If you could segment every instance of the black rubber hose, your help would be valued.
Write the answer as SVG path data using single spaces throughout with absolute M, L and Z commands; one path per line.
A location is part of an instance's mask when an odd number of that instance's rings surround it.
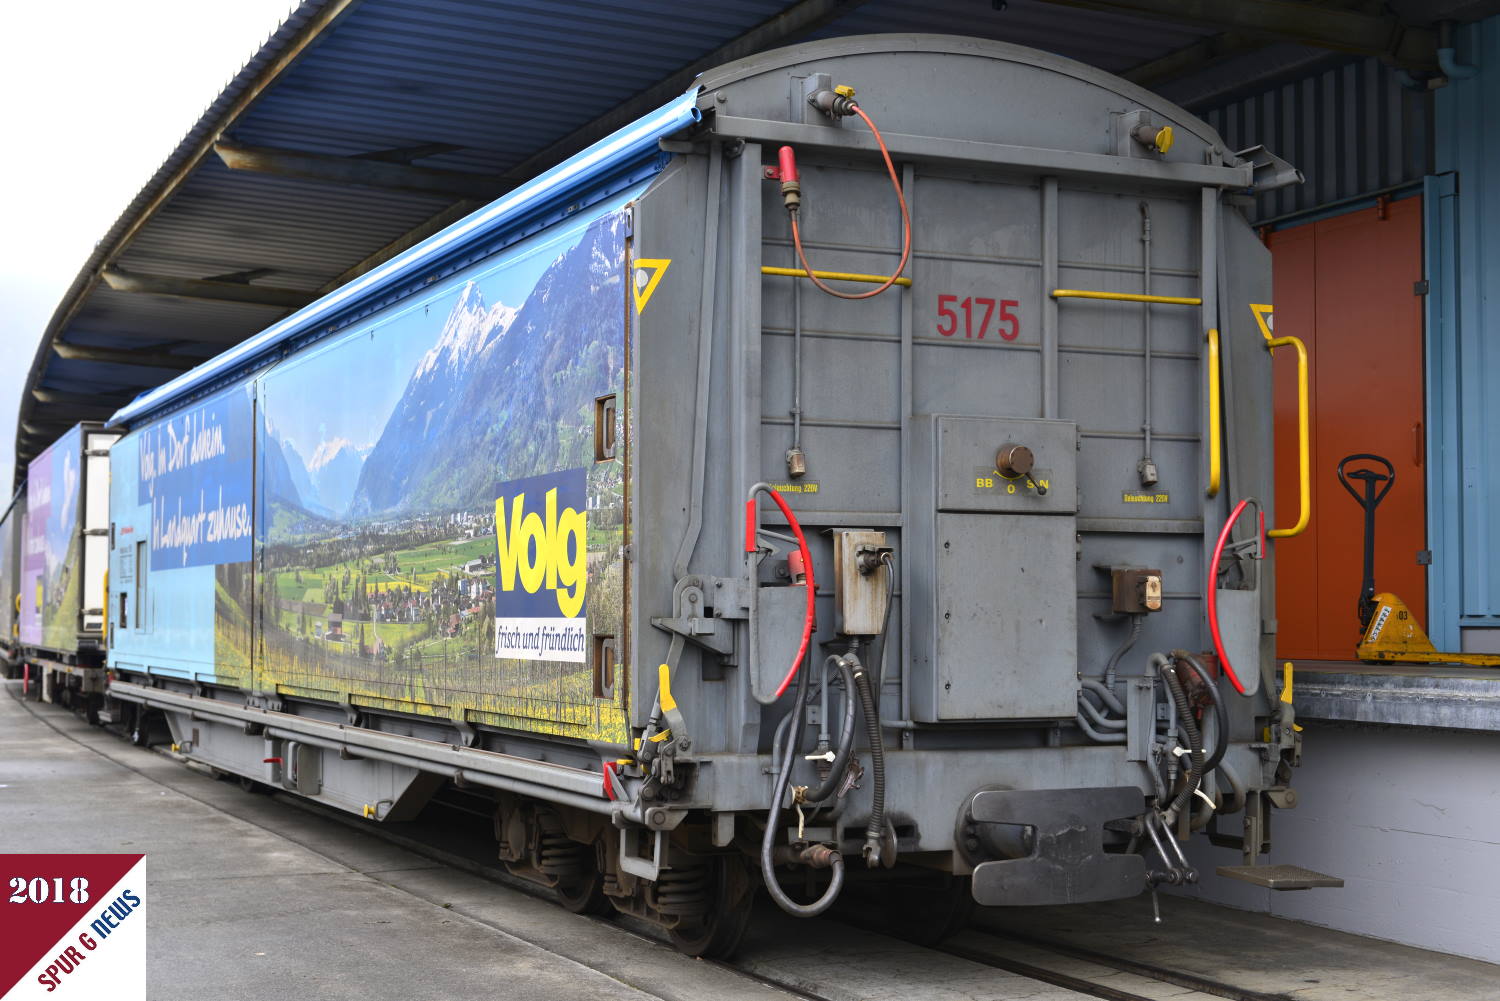
M 831 906 L 840 894 L 844 879 L 844 867 L 841 855 L 834 851 L 832 865 L 832 880 L 821 896 L 811 904 L 803 904 L 791 899 L 782 889 L 775 875 L 774 849 L 783 799 L 787 789 L 800 738 L 800 731 L 785 739 L 771 798 L 766 827 L 761 842 L 760 863 L 763 880 L 771 897 L 785 912 L 798 917 L 812 917 L 821 914 Z M 806 668 L 798 671 L 798 679 L 791 716 L 801 720 L 808 687 Z
M 852 651 L 844 656 L 852 663 L 852 671 L 864 713 L 867 735 L 870 744 L 872 780 L 872 799 L 863 852 L 868 867 L 873 868 L 881 864 L 881 845 L 884 835 L 885 820 L 884 815 L 885 779 L 883 740 L 877 706 L 863 665 Z
M 895 572 L 893 558 L 889 552 L 880 557 L 886 571 L 886 602 L 879 638 L 881 644 L 874 690 L 877 694 L 877 710 L 879 709 L 878 694 L 883 690 L 888 646 L 888 628 L 894 597 Z
M 1188 807 L 1201 779 L 1204 759 L 1202 738 L 1185 691 L 1173 665 L 1169 664 L 1161 667 L 1161 673 L 1177 709 L 1180 724 L 1188 739 L 1190 754 L 1189 774 L 1183 789 L 1174 800 L 1170 811 L 1175 817 Z
M 1202 663 L 1193 655 L 1184 651 L 1173 651 L 1173 655 L 1188 665 L 1196 674 L 1204 686 L 1213 704 L 1216 723 L 1216 744 L 1204 763 L 1203 775 L 1208 775 L 1217 767 L 1224 757 L 1229 741 L 1228 714 L 1222 700 L 1216 683 Z
M 1124 656 L 1136 643 L 1141 633 L 1144 613 L 1131 614 L 1131 625 L 1126 637 L 1112 655 L 1107 663 L 1103 683 L 1113 692 L 1118 664 Z
M 845 657 L 832 656 L 827 659 L 835 664 L 844 680 L 845 692 L 843 722 L 834 758 L 827 775 L 818 786 L 808 791 L 805 797 L 808 802 L 815 803 L 823 801 L 833 794 L 841 782 L 853 751 L 856 725 L 855 715 L 857 702 L 859 698 L 851 666 Z

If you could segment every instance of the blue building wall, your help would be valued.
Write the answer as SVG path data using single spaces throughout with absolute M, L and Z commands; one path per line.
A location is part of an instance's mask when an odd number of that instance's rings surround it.
M 1439 649 L 1500 650 L 1500 391 L 1500 297 L 1490 293 L 1500 282 L 1500 128 L 1500 16 L 1462 28 L 1458 36 L 1457 61 L 1478 68 L 1467 80 L 1457 76 L 1436 93 L 1435 170 L 1426 185 L 1427 332 L 1429 541 L 1434 557 L 1429 573 L 1430 632 Z

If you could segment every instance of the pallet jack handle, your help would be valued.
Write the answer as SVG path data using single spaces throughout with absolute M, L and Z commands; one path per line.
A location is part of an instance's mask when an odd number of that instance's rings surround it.
M 1392 463 L 1384 457 L 1368 453 L 1357 453 L 1342 458 L 1337 468 L 1337 475 L 1341 484 L 1362 507 L 1364 515 L 1363 573 L 1358 608 L 1361 630 L 1366 629 L 1375 610 L 1374 559 L 1375 510 L 1393 486 L 1396 474 Z M 1362 468 L 1346 472 L 1346 465 L 1362 461 L 1384 465 L 1385 473 L 1376 469 Z M 1361 481 L 1363 485 L 1363 495 L 1350 483 L 1351 479 Z

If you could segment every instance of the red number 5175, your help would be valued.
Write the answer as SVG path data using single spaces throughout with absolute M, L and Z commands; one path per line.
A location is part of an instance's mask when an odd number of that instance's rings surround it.
M 977 297 L 965 297 L 960 301 L 957 295 L 946 294 L 938 296 L 937 305 L 939 320 L 936 332 L 945 337 L 955 336 L 959 330 L 958 311 L 962 310 L 964 337 L 968 339 L 984 339 L 992 319 L 996 320 L 995 331 L 1002 340 L 1014 341 L 1020 334 L 1019 319 L 1012 310 L 1020 304 L 1017 300 L 999 300 Z M 956 302 L 958 309 L 952 307 Z

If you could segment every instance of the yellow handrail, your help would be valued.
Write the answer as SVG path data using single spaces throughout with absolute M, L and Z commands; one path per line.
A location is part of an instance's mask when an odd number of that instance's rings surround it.
M 884 284 L 889 276 L 816 270 L 811 273 L 819 279 L 858 282 L 876 284 Z M 761 273 L 765 275 L 792 277 L 807 277 L 807 270 L 768 266 L 762 266 Z M 908 277 L 898 277 L 893 284 L 908 287 L 912 286 L 912 279 Z
M 1277 539 L 1300 535 L 1308 527 L 1311 512 L 1310 491 L 1310 426 L 1308 362 L 1307 350 L 1303 342 L 1295 336 L 1285 336 L 1267 340 L 1268 350 L 1278 346 L 1293 346 L 1297 352 L 1298 372 L 1299 473 L 1300 477 L 1300 516 L 1295 525 L 1287 529 L 1273 529 L 1266 534 Z
M 1054 298 L 1077 298 L 1175 305 L 1184 305 L 1199 306 L 1203 304 L 1200 297 L 1176 297 L 1130 293 L 1066 289 L 1055 289 L 1049 294 Z
M 1221 376 L 1219 332 L 1215 327 L 1207 331 L 1209 379 L 1209 481 L 1207 491 L 1207 497 L 1216 497 L 1221 487 Z

